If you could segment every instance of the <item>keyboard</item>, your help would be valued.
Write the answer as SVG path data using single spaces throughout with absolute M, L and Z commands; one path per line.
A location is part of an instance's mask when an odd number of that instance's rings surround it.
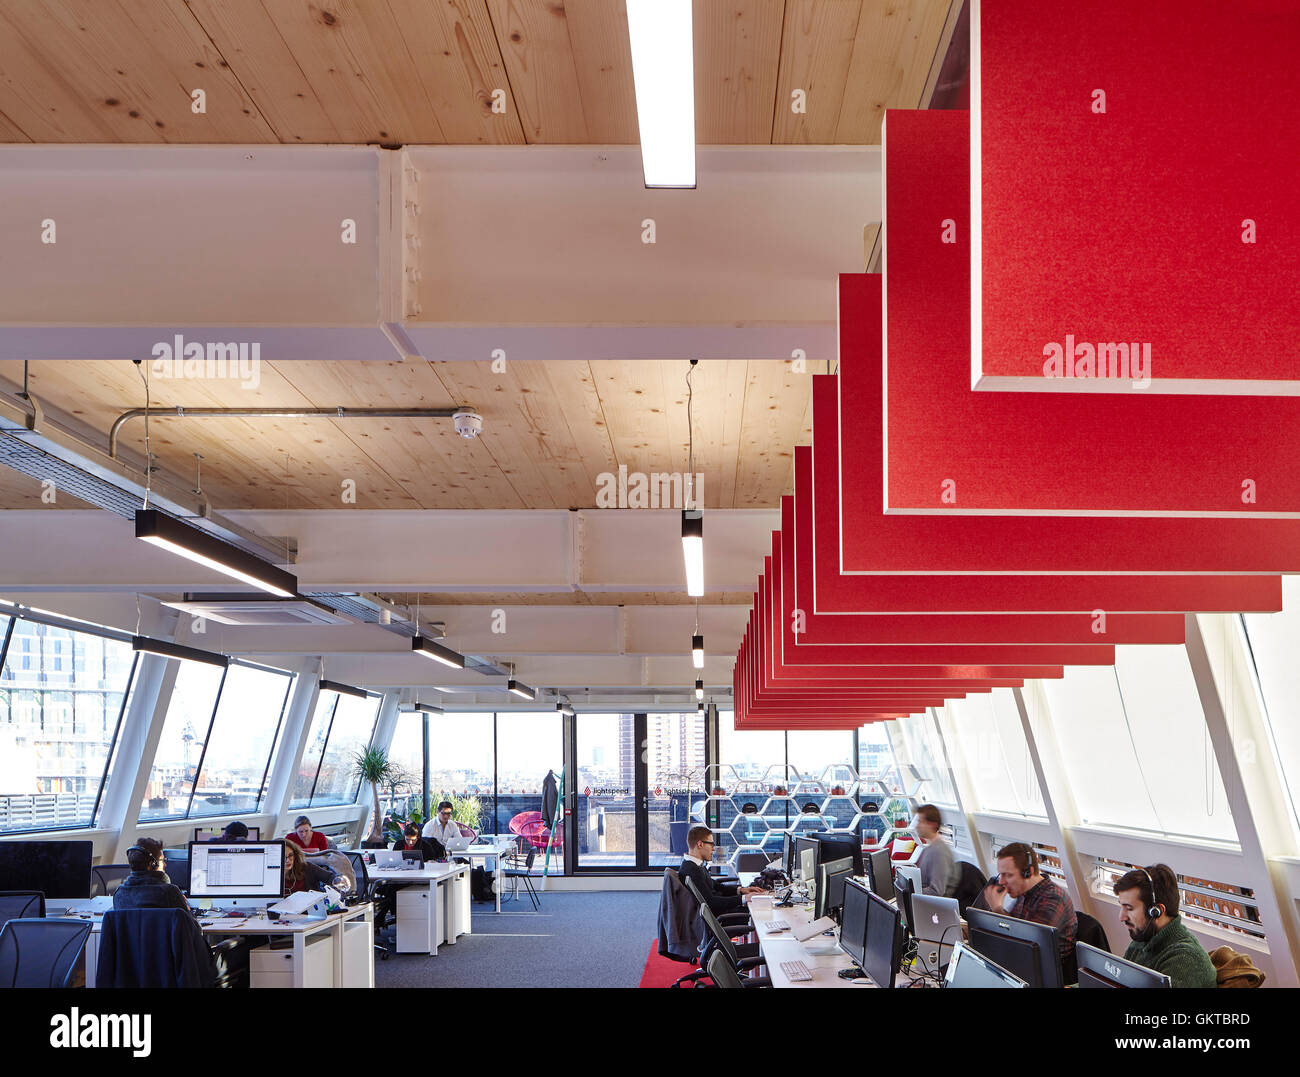
M 767 923 L 767 934 L 789 931 L 790 927 L 788 923 L 782 920 L 773 920 Z
M 809 982 L 813 980 L 813 974 L 802 961 L 797 961 L 780 962 L 779 966 L 786 977 L 792 982 Z

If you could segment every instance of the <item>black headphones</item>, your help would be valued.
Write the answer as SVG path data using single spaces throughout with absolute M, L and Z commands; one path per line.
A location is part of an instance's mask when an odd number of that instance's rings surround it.
M 1154 922 L 1165 913 L 1164 907 L 1157 899 L 1154 881 L 1148 870 L 1142 866 L 1136 870 L 1140 870 L 1147 879 L 1151 893 L 1151 903 L 1146 907 L 1145 911 L 1148 921 Z
M 128 862 L 132 853 L 140 853 L 149 857 L 150 863 L 155 866 L 154 871 L 160 860 L 159 857 L 149 851 L 138 845 L 134 845 L 128 849 L 126 854 Z
M 1025 843 L 1020 844 L 1025 853 L 1027 863 L 1025 868 L 1021 870 L 1022 878 L 1027 879 L 1031 878 L 1037 868 L 1037 860 L 1035 852 L 1031 844 Z

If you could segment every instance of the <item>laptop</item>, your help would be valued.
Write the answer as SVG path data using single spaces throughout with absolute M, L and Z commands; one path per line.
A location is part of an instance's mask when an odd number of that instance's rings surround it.
M 915 893 L 911 899 L 913 918 L 911 928 L 916 941 L 917 960 L 927 972 L 938 972 L 949 964 L 954 944 L 962 941 L 962 924 L 957 899 Z
M 388 850 L 373 850 L 375 868 L 386 869 L 399 868 L 402 866 L 403 858 L 400 851 Z
M 470 847 L 474 840 L 469 837 L 462 836 L 454 838 L 450 838 L 443 844 L 448 853 L 462 852 Z

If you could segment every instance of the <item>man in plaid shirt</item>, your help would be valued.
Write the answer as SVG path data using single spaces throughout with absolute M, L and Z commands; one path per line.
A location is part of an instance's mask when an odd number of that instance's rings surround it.
M 1015 902 L 1005 908 L 1008 913 L 1017 918 L 1050 925 L 1057 928 L 1061 959 L 1065 960 L 1073 953 L 1077 932 L 1077 916 L 1068 893 L 1045 878 L 1040 871 L 1037 857 L 1030 845 L 1023 843 L 1014 843 L 997 851 L 997 864 L 1000 880 L 1009 898 Z

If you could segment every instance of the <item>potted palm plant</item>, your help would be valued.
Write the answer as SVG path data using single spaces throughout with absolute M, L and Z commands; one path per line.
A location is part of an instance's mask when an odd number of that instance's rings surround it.
M 353 775 L 370 784 L 373 801 L 373 812 L 371 818 L 371 828 L 366 840 L 374 842 L 382 840 L 382 818 L 379 802 L 379 787 L 393 777 L 396 767 L 389 760 L 385 751 L 375 748 L 369 747 L 353 754 Z

